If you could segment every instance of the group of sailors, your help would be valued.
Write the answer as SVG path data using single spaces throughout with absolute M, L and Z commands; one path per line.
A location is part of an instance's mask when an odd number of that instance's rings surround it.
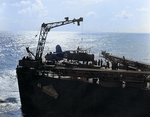
M 119 69 L 119 62 L 115 62 L 111 61 L 113 62 L 106 60 L 104 61 L 103 59 L 99 59 L 94 61 L 94 65 L 96 65 L 100 67 L 102 67 L 106 69 L 111 69 L 115 70 Z

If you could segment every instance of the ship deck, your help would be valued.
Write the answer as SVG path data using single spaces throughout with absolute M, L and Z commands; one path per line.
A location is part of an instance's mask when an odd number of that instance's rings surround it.
M 64 78 L 64 76 L 68 76 L 73 79 L 78 79 L 82 80 L 87 81 L 92 78 L 94 84 L 94 82 L 96 83 L 99 79 L 99 83 L 103 81 L 110 82 L 126 82 L 126 84 L 130 84 L 134 86 L 137 85 L 139 86 L 137 87 L 141 87 L 146 84 L 144 83 L 150 82 L 150 79 L 148 77 L 150 76 L 150 72 L 148 71 L 142 71 L 124 70 L 119 69 L 117 70 L 106 69 L 92 68 L 71 68 L 59 66 L 48 65 L 44 65 L 46 66 L 43 66 L 44 70 L 43 72 L 47 75 L 51 72 L 52 72 L 60 78 Z

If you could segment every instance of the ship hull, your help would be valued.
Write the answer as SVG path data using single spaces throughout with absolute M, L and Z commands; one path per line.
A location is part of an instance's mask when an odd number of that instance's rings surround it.
M 27 68 L 17 68 L 17 73 L 18 83 L 23 115 L 29 117 L 57 117 L 84 117 L 82 116 L 91 117 L 98 117 L 100 116 L 105 117 L 109 116 L 114 117 L 118 117 L 122 116 L 125 117 L 150 116 L 150 99 L 149 101 L 150 94 L 150 90 L 143 90 L 136 88 L 129 88 L 113 87 L 109 88 L 107 87 L 103 87 L 97 84 L 94 84 L 77 80 L 60 79 L 47 76 L 43 74 L 39 75 L 36 70 Z M 47 90 L 46 87 L 50 87 L 51 88 Z

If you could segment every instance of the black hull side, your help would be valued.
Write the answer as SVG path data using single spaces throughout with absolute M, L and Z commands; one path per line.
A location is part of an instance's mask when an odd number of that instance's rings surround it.
M 66 80 L 47 77 L 43 75 L 37 75 L 36 70 L 32 70 L 27 68 L 17 68 L 17 75 L 20 95 L 22 107 L 22 112 L 28 117 L 58 117 L 109 117 L 144 117 L 148 117 L 150 114 L 150 91 L 148 90 L 143 90 L 136 88 L 122 88 L 118 87 L 112 88 L 108 88 L 100 86 L 97 84 L 93 84 L 85 82 L 74 80 Z M 57 98 L 48 95 L 42 91 L 42 87 L 52 85 L 55 90 L 58 94 Z
M 29 68 L 22 68 L 18 69 L 17 67 L 17 76 L 19 89 L 21 104 L 22 104 L 21 107 L 23 113 L 26 114 L 27 117 L 29 113 L 29 116 L 34 116 L 34 112 L 35 114 L 37 109 L 38 110 L 39 109 L 34 106 L 32 98 L 35 94 L 34 90 L 33 83 L 34 80 L 31 72 Z

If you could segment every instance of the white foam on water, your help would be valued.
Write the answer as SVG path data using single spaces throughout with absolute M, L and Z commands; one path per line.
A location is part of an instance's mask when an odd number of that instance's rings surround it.
M 7 103 L 0 103 L 0 113 L 4 113 L 12 111 L 16 111 L 20 109 L 20 105 L 16 104 L 18 103 L 14 103 L 8 102 L 9 103 L 5 102 Z
M 1 95 L 0 100 L 5 101 L 2 103 L 0 103 L 0 117 L 2 116 L 3 117 L 17 117 L 17 116 L 21 115 L 21 109 L 20 111 L 21 105 L 20 100 L 18 87 L 18 83 L 16 75 L 16 71 L 14 70 L 7 70 L 5 71 L 0 71 L 0 97 Z M 16 113 L 17 110 L 20 114 L 19 114 L 16 116 L 14 116 L 12 115 Z

